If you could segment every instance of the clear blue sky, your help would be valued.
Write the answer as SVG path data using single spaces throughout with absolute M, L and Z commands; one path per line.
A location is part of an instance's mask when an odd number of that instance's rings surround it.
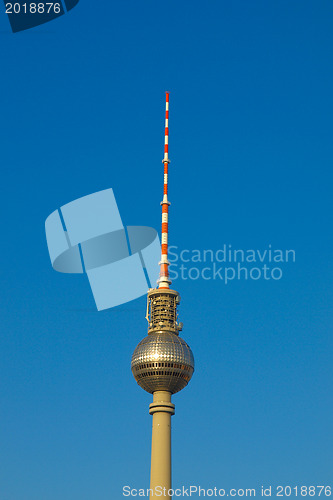
M 177 414 L 173 419 L 173 485 L 200 484 L 204 487 L 256 487 L 260 485 L 325 485 L 332 482 L 333 459 L 332 440 L 332 350 L 332 264 L 333 4 L 330 0 L 228 1 L 156 1 L 96 2 L 82 0 L 70 13 L 38 28 L 13 35 L 2 5 L 0 20 L 1 52 L 1 196 L 2 220 L 0 374 L 1 500 L 120 500 L 122 486 L 149 487 L 151 420 L 147 410 L 152 398 L 137 386 L 130 371 L 130 358 L 137 343 L 146 335 L 145 296 L 117 308 L 98 313 L 85 277 L 59 274 L 51 269 L 44 233 L 44 220 L 56 208 L 83 195 L 113 187 L 124 224 L 160 227 L 164 110 L 164 90 L 170 90 L 170 241 L 181 249 L 218 249 L 228 243 L 237 248 L 268 248 L 296 249 L 296 262 L 285 266 L 282 280 L 234 281 L 226 285 L 218 280 L 176 281 L 174 285 L 182 295 L 181 318 L 185 325 L 182 335 L 193 348 L 197 368 L 190 385 L 174 399 Z

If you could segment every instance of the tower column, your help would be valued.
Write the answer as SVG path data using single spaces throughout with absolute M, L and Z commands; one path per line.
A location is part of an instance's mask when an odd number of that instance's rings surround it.
M 183 325 L 178 320 L 177 308 L 180 302 L 180 297 L 177 291 L 169 289 L 171 283 L 168 270 L 168 208 L 170 204 L 168 200 L 168 167 L 169 95 L 167 91 L 166 96 L 165 130 L 164 167 L 164 191 L 162 205 L 162 224 L 161 267 L 158 287 L 149 289 L 147 297 L 147 303 L 146 318 L 148 322 L 148 334 L 137 346 L 132 356 L 131 368 L 135 379 L 140 387 L 153 395 L 153 402 L 149 407 L 149 413 L 153 416 L 152 423 L 151 470 L 150 483 L 150 500 L 161 496 L 165 499 L 172 500 L 168 492 L 171 488 L 171 417 L 175 411 L 175 407 L 171 400 L 171 395 L 181 391 L 189 382 L 194 371 L 194 361 L 193 354 L 188 344 L 179 335 Z
M 153 402 L 149 407 L 149 413 L 153 416 L 152 431 L 151 471 L 150 483 L 150 487 L 154 494 L 150 494 L 150 500 L 156 499 L 155 490 L 156 486 L 161 489 L 165 488 L 166 493 L 162 498 L 171 499 L 167 492 L 171 487 L 171 417 L 175 412 L 175 405 L 171 403 L 171 392 L 165 391 L 155 391 L 153 394 Z

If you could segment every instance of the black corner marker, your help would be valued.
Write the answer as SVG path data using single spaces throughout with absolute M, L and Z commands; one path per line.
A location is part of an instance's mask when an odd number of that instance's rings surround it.
M 67 12 L 68 11 L 72 9 L 78 4 L 79 0 L 64 0 Z

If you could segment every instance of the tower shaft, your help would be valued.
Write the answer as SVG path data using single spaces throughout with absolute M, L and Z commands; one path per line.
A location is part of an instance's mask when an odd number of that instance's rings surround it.
M 150 491 L 150 500 L 154 500 L 157 493 L 163 492 L 161 498 L 172 499 L 168 493 L 171 488 L 171 416 L 174 415 L 175 406 L 171 402 L 171 393 L 167 391 L 155 391 L 153 394 L 153 402 L 149 408 L 149 413 L 153 415 L 152 432 L 151 464 Z

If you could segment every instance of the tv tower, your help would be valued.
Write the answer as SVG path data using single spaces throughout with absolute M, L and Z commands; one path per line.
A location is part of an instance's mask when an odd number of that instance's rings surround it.
M 146 391 L 153 394 L 153 402 L 149 407 L 149 413 L 153 416 L 152 431 L 151 465 L 150 486 L 151 491 L 150 499 L 156 498 L 157 488 L 165 492 L 163 498 L 171 498 L 168 492 L 171 487 L 171 417 L 175 412 L 175 406 L 171 401 L 171 396 L 184 388 L 190 380 L 194 371 L 194 360 L 192 352 L 188 345 L 179 335 L 183 325 L 178 320 L 177 306 L 180 302 L 180 297 L 177 291 L 170 289 L 168 253 L 168 214 L 169 210 L 168 191 L 168 169 L 170 161 L 168 155 L 168 148 L 169 92 L 166 96 L 165 134 L 164 157 L 162 161 L 164 168 L 164 191 L 162 204 L 162 236 L 160 270 L 160 275 L 157 288 L 149 289 L 147 297 L 147 307 L 146 318 L 148 322 L 148 334 L 138 345 L 133 353 L 131 366 L 136 382 Z

